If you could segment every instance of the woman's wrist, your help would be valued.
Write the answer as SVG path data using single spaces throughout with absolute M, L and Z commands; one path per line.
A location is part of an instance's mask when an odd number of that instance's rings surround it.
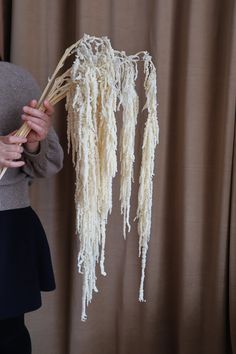
M 28 143 L 24 144 L 24 146 L 27 151 L 27 152 L 35 154 L 39 152 L 40 148 L 40 143 L 38 142 L 26 142 Z

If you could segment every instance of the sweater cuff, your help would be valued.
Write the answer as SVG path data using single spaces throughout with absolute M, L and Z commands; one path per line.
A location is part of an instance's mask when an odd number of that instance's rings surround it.
M 37 153 L 32 153 L 27 150 L 24 147 L 24 156 L 29 160 L 33 162 L 38 162 L 45 159 L 46 152 L 48 148 L 48 143 L 47 139 L 45 139 L 39 142 L 39 151 L 38 149 Z

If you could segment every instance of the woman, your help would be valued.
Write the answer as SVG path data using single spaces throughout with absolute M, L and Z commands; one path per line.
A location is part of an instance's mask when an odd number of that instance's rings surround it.
M 55 289 L 55 282 L 48 242 L 42 226 L 36 214 L 30 206 L 29 195 L 29 185 L 35 177 L 45 177 L 55 174 L 62 168 L 63 152 L 55 132 L 51 126 L 51 119 L 53 112 L 53 107 L 46 100 L 44 103 L 45 111 L 44 113 L 36 109 L 37 99 L 40 95 L 39 88 L 29 73 L 16 65 L 0 61 L 0 168 L 7 167 L 7 171 L 0 181 L 0 322 L 0 353 L 9 354 L 18 353 L 31 354 L 31 342 L 29 333 L 24 323 L 24 313 L 38 309 L 41 305 L 41 291 L 51 291 Z M 26 121 L 31 130 L 27 138 L 13 136 L 12 132 L 19 128 Z

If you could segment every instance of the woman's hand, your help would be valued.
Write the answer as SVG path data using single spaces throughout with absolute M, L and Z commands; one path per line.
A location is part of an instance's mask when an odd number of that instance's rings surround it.
M 24 161 L 20 160 L 22 155 L 21 155 L 23 151 L 22 145 L 21 147 L 20 144 L 26 143 L 27 139 L 22 137 L 19 137 L 11 135 L 6 135 L 8 136 L 1 136 L 0 139 L 0 168 L 8 167 L 13 168 L 17 168 L 22 166 L 25 164 Z
M 37 104 L 37 100 L 32 100 L 28 106 L 24 106 L 23 109 L 24 114 L 22 116 L 22 120 L 27 123 L 31 130 L 27 137 L 27 142 L 24 147 L 30 152 L 34 153 L 38 151 L 39 147 L 39 142 L 45 139 L 52 124 L 51 119 L 54 112 L 53 106 L 46 100 L 44 102 L 45 111 L 43 112 L 36 108 Z

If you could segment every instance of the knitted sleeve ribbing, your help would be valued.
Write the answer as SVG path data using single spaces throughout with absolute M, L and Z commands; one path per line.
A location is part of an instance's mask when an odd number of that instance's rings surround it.
M 40 150 L 36 153 L 31 153 L 24 149 L 23 157 L 26 163 L 24 167 L 23 165 L 22 171 L 32 178 L 37 177 L 48 177 L 58 172 L 62 168 L 63 160 L 63 156 L 64 156 L 62 148 L 60 145 L 58 137 L 53 128 L 51 128 L 46 139 L 40 142 Z

